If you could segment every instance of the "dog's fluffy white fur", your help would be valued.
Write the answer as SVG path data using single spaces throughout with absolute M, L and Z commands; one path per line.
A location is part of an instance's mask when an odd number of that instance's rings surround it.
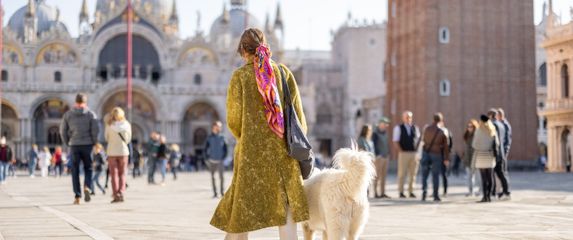
M 334 167 L 335 168 L 313 173 L 312 177 L 304 182 L 304 188 L 308 202 L 310 214 L 310 219 L 303 224 L 305 240 L 312 240 L 315 231 L 323 231 L 323 240 L 340 240 L 345 239 L 352 240 L 356 240 L 362 232 L 369 215 L 369 204 L 367 194 L 368 187 L 375 174 L 375 169 L 373 163 L 373 154 L 366 152 L 357 150 L 354 146 L 353 149 L 348 148 L 344 148 L 337 151 L 334 156 Z

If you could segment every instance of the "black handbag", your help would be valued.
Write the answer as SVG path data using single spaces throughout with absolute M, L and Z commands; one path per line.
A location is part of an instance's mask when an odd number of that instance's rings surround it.
M 296 112 L 292 104 L 292 100 L 283 67 L 279 65 L 281 76 L 284 99 L 284 107 L 283 111 L 284 117 L 284 137 L 285 137 L 288 154 L 291 157 L 298 160 L 303 179 L 308 179 L 314 170 L 314 156 L 311 145 L 300 126 Z

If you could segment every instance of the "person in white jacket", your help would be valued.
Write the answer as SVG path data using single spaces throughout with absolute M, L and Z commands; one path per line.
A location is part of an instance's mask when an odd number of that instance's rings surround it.
M 41 176 L 43 177 L 47 177 L 49 172 L 49 168 L 51 164 L 51 162 L 52 156 L 48 147 L 46 146 L 45 145 L 41 151 L 40 150 L 39 157 L 39 163 L 38 163 L 41 170 Z
M 109 114 L 106 122 L 105 135 L 105 139 L 107 142 L 107 148 L 108 162 L 111 178 L 113 197 L 112 203 L 123 202 L 124 198 L 123 194 L 126 187 L 126 171 L 128 162 L 129 152 L 128 144 L 131 140 L 132 135 L 130 123 L 126 120 L 124 111 L 120 107 L 115 107 Z

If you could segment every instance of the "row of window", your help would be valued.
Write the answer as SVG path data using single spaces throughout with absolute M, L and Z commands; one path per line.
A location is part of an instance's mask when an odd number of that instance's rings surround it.
M 53 77 L 54 82 L 60 83 L 61 82 L 63 77 L 61 72 L 59 71 L 55 71 Z M 193 82 L 197 85 L 201 85 L 202 83 L 202 75 L 200 74 L 195 74 L 193 78 Z M 1 81 L 3 82 L 7 82 L 9 78 L 9 74 L 7 70 L 2 70 L 1 73 Z
M 62 81 L 62 73 L 59 71 L 55 71 L 53 77 L 54 82 L 56 82 L 58 83 Z M 9 78 L 9 72 L 6 70 L 2 70 L 1 73 L 1 81 L 3 82 L 7 82 Z

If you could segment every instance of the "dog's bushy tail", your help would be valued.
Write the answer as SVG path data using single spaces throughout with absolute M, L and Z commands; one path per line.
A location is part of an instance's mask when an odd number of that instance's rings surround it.
M 357 196 L 354 193 L 363 191 L 365 192 L 376 173 L 373 162 L 374 155 L 368 152 L 367 152 L 349 148 L 342 148 L 336 152 L 333 158 L 335 167 L 341 170 L 345 170 L 343 180 L 346 190 L 353 193 L 353 196 Z

